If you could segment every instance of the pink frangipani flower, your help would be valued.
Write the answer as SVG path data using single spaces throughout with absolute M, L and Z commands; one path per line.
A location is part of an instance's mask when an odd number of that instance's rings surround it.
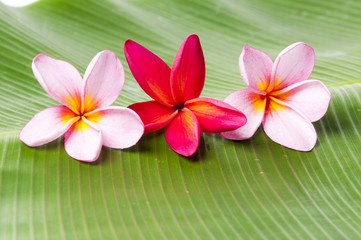
M 195 153 L 199 144 L 201 131 L 209 133 L 217 133 L 236 129 L 245 124 L 246 120 L 244 114 L 228 104 L 218 100 L 210 98 L 198 98 L 203 88 L 205 79 L 205 64 L 202 49 L 197 35 L 190 35 L 185 40 L 179 49 L 171 68 L 157 56 L 142 46 L 133 41 L 129 40 L 125 41 L 125 54 L 129 67 L 135 78 L 141 87 L 155 101 L 150 101 L 133 104 L 129 107 L 139 114 L 145 126 L 145 132 L 152 132 L 165 127 L 165 137 L 167 142 L 174 151 L 184 156 L 190 156 Z
M 289 148 L 301 151 L 309 151 L 315 146 L 317 139 L 317 135 L 312 123 L 323 117 L 327 110 L 331 99 L 331 95 L 329 91 L 323 83 L 317 80 L 308 80 L 313 70 L 315 61 L 315 56 L 313 48 L 306 44 L 299 42 L 291 45 L 285 49 L 279 54 L 274 63 L 266 54 L 245 44 L 239 59 L 239 65 L 241 74 L 244 81 L 248 88 L 239 90 L 226 97 L 224 101 L 234 106 L 246 114 L 248 121 L 244 126 L 232 131 L 224 132 L 221 135 L 229 139 L 239 140 L 251 138 L 261 123 L 265 132 L 273 141 Z
M 46 92 L 55 100 L 63 104 L 44 109 L 35 115 L 23 128 L 19 136 L 22 141 L 29 146 L 34 147 L 42 145 L 52 141 L 64 134 L 65 151 L 72 157 L 78 160 L 91 162 L 97 159 L 103 145 L 107 147 L 121 149 L 130 147 L 136 144 L 144 132 L 144 126 L 138 115 L 131 109 L 122 107 L 110 106 L 118 97 L 124 84 L 124 70 L 122 64 L 114 53 L 110 51 L 102 51 L 95 56 L 89 65 L 83 79 L 78 71 L 70 64 L 64 61 L 54 59 L 44 54 L 39 54 L 34 58 L 32 66 L 35 77 Z

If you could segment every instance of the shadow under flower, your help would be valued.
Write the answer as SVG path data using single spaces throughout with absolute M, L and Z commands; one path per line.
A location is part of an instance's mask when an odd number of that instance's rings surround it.
M 94 166 L 98 166 L 97 165 L 103 164 L 108 161 L 109 161 L 111 157 L 109 156 L 111 156 L 110 151 L 112 151 L 112 149 L 107 147 L 105 147 L 103 146 L 100 154 L 97 160 L 93 162 L 81 162 L 87 164 Z
M 121 151 L 130 152 L 137 152 L 137 153 L 153 151 L 151 150 L 155 148 L 154 147 L 152 144 L 153 141 L 159 141 L 159 139 L 163 137 L 164 139 L 164 129 L 161 130 L 149 133 L 145 133 L 142 137 L 138 142 L 137 144 L 131 147 L 126 149 L 122 149 Z
M 182 155 L 182 158 L 189 161 L 194 163 L 199 162 L 206 160 L 205 155 L 207 149 L 205 141 L 205 137 L 202 133 L 203 136 L 201 136 L 198 148 L 196 152 L 192 155 L 189 157 L 183 157 Z

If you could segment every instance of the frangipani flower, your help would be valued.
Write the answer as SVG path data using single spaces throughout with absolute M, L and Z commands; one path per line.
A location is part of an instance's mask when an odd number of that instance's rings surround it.
M 114 53 L 110 51 L 104 51 L 97 54 L 88 66 L 83 79 L 77 70 L 70 64 L 64 61 L 54 59 L 44 54 L 37 55 L 33 61 L 32 68 L 35 76 L 45 91 L 55 100 L 64 105 L 46 108 L 35 115 L 24 127 L 20 133 L 20 139 L 26 144 L 33 147 L 42 145 L 54 140 L 64 134 L 65 151 L 72 157 L 82 161 L 94 161 L 98 158 L 102 145 L 112 148 L 127 148 L 137 143 L 144 131 L 144 126 L 138 115 L 131 109 L 121 107 L 109 106 L 118 98 L 124 83 L 124 70 L 122 64 Z
M 227 96 L 225 101 L 245 113 L 248 119 L 247 124 L 237 130 L 222 133 L 223 136 L 229 139 L 239 140 L 251 138 L 261 123 L 262 123 L 265 133 L 274 141 L 289 148 L 301 151 L 309 151 L 315 146 L 317 139 L 317 134 L 311 122 L 317 121 L 326 113 L 331 97 L 330 92 L 322 82 L 315 80 L 308 80 L 313 70 L 315 60 L 314 49 L 304 43 L 295 43 L 286 48 L 279 54 L 274 63 L 266 54 L 256 49 L 251 48 L 249 45 L 245 45 L 239 59 L 239 65 L 241 74 L 244 82 L 249 88 L 236 91 Z
M 151 132 L 166 127 L 165 134 L 166 141 L 175 152 L 185 156 L 190 156 L 197 150 L 200 139 L 200 132 L 215 133 L 232 130 L 238 128 L 246 123 L 246 119 L 243 113 L 228 104 L 218 100 L 209 98 L 198 98 L 203 88 L 205 77 L 205 64 L 202 49 L 197 35 L 189 35 L 182 44 L 176 56 L 171 69 L 158 57 L 145 48 L 131 40 L 125 41 L 125 55 L 130 68 L 135 78 L 141 87 L 154 101 L 143 102 L 134 104 L 129 107 L 139 114 L 145 126 L 145 132 Z

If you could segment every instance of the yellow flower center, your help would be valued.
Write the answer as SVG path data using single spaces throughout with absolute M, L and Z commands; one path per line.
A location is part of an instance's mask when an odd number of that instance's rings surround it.
M 73 129 L 78 130 L 84 130 L 90 127 L 84 120 L 85 119 L 91 122 L 95 123 L 101 119 L 101 114 L 100 112 L 90 113 L 98 107 L 98 103 L 93 98 L 88 95 L 87 94 L 82 105 L 80 96 L 66 98 L 66 100 L 71 106 L 67 107 L 72 111 L 68 111 L 63 114 L 62 119 L 64 123 L 66 123 L 75 117 L 75 121 L 72 127 Z
M 279 78 L 275 78 L 275 80 L 273 85 L 272 87 L 268 79 L 266 79 L 260 82 L 257 86 L 258 89 L 264 92 L 264 94 L 260 94 L 254 93 L 251 100 L 255 110 L 260 111 L 264 110 L 265 108 L 265 113 L 269 113 L 276 110 L 278 111 L 287 108 L 287 107 L 278 102 L 283 101 L 287 99 L 289 94 L 288 92 L 282 94 L 278 94 L 277 91 L 273 91 L 279 86 L 280 82 Z

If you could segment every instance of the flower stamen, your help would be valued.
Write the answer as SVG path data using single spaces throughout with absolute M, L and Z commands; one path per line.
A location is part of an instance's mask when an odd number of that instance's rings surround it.
M 179 112 L 183 110 L 184 106 L 184 103 L 182 103 L 184 102 L 180 103 L 174 106 L 173 108 L 174 110 L 178 110 Z

